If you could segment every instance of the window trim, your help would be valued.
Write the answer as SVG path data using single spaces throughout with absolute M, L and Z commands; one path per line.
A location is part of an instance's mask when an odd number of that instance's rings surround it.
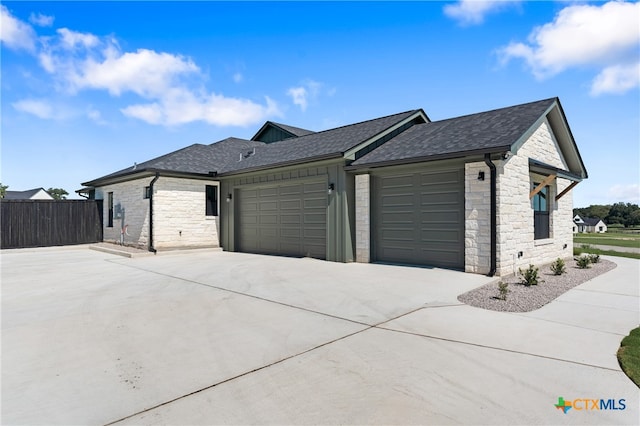
M 205 185 L 205 217 L 216 217 L 219 215 L 218 198 L 218 185 Z
M 531 201 L 533 213 L 534 241 L 549 239 L 551 238 L 551 189 L 550 185 L 545 185 L 541 190 L 532 197 Z M 533 188 L 535 189 L 541 183 L 533 181 Z M 541 202 L 543 199 L 545 202 L 544 210 L 542 209 Z
M 143 199 L 150 199 L 151 191 L 151 187 L 149 186 L 145 186 L 143 192 Z
M 107 195 L 107 204 L 108 214 L 107 227 L 109 228 L 113 228 L 114 211 L 113 200 L 113 192 L 108 192 Z

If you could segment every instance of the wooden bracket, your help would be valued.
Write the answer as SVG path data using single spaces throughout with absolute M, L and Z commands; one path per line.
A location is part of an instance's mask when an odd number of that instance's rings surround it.
M 571 184 L 555 197 L 556 202 L 558 200 L 567 193 L 580 182 L 578 181 L 573 181 Z
M 557 175 L 555 174 L 551 174 L 540 183 L 536 188 L 531 191 L 529 195 L 529 199 L 531 199 L 546 186 L 550 183 L 555 179 Z

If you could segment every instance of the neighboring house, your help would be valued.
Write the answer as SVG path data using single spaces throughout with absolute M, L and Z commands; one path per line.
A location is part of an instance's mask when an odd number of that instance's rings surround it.
M 573 229 L 573 233 L 603 233 L 607 232 L 607 226 L 601 219 L 597 218 L 584 218 L 577 214 L 573 219 L 574 224 Z
M 21 191 L 12 191 L 6 190 L 3 198 L 7 200 L 53 200 L 53 197 L 49 194 L 48 194 L 44 188 L 36 188 L 31 190 Z
M 492 275 L 507 275 L 530 263 L 538 264 L 572 256 L 571 189 L 588 176 L 558 99 L 554 98 L 436 122 L 419 109 L 319 132 L 314 132 L 267 121 L 251 140 L 231 138 L 209 145 L 197 144 L 86 183 L 84 191 L 105 200 L 105 240 L 117 241 L 125 225 L 125 241 L 151 250 L 184 247 L 222 246 L 225 250 L 310 257 L 343 262 L 387 262 L 444 267 Z

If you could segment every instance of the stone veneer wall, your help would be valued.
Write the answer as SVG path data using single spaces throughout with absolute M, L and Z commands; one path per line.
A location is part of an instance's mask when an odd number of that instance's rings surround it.
M 356 249 L 356 262 L 369 263 L 371 258 L 370 253 L 370 234 L 371 230 L 370 223 L 370 174 L 355 175 L 355 218 L 356 223 L 355 227 Z
M 124 225 L 128 225 L 126 234 L 124 234 L 124 243 L 127 245 L 142 248 L 146 248 L 148 243 L 149 219 L 149 200 L 144 198 L 144 188 L 149 185 L 151 178 L 138 179 L 102 187 L 96 188 L 96 199 L 104 199 L 103 212 L 103 240 L 109 242 L 120 243 L 121 231 Z M 114 213 L 113 227 L 108 227 L 108 208 L 107 201 L 109 192 L 113 192 L 113 199 L 114 211 L 119 205 L 123 212 L 122 218 L 116 218 Z
M 218 182 L 190 179 L 161 177 L 154 184 L 154 246 L 157 250 L 194 247 L 219 247 L 219 216 L 205 216 L 205 185 L 218 185 Z M 125 235 L 125 244 L 144 248 L 148 247 L 149 221 L 149 200 L 143 198 L 145 187 L 149 186 L 152 176 L 103 187 L 96 189 L 96 198 L 105 199 L 104 212 L 104 241 L 118 242 L 120 238 L 120 229 L 123 224 L 128 225 L 127 230 L 129 236 Z M 114 228 L 106 228 L 108 215 L 107 192 L 114 192 L 114 207 L 119 203 L 124 210 L 124 221 L 114 218 Z M 218 190 L 218 203 L 220 195 Z
M 573 205 L 571 193 L 566 194 L 557 202 L 554 197 L 571 183 L 567 180 L 559 178 L 550 184 L 550 239 L 534 240 L 533 211 L 529 197 L 533 181 L 538 179 L 529 170 L 529 159 L 531 158 L 562 169 L 567 169 L 556 140 L 552 133 L 548 122 L 544 121 L 520 148 L 514 156 L 502 161 L 494 161 L 497 167 L 497 275 L 501 276 L 516 273 L 520 267 L 526 267 L 530 264 L 539 265 L 550 262 L 559 257 L 566 258 L 572 256 L 572 211 Z
M 163 177 L 161 176 L 154 186 L 154 245 L 157 250 L 176 248 L 199 247 L 219 247 L 219 241 L 218 216 L 206 216 L 205 211 L 206 198 L 205 191 L 205 185 L 214 185 L 219 186 L 218 182 Z M 220 194 L 218 189 L 218 204 L 220 201 Z
M 465 272 L 484 274 L 489 273 L 491 252 L 490 241 L 490 170 L 484 162 L 466 163 L 465 166 Z M 484 181 L 478 180 L 478 175 L 482 170 L 485 175 Z

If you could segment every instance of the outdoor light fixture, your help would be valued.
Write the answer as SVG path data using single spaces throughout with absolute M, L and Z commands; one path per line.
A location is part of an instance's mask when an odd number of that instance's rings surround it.
M 503 153 L 502 157 L 505 161 L 506 160 L 512 156 L 514 154 L 510 151 L 507 151 Z
M 477 180 L 478 179 L 480 181 L 484 181 L 485 177 L 485 172 L 483 171 L 479 171 L 478 176 Z
M 232 194 L 230 192 L 227 196 L 226 201 L 227 203 L 231 202 L 232 198 Z
M 330 196 L 335 188 L 333 183 L 330 183 L 328 187 L 328 193 Z

